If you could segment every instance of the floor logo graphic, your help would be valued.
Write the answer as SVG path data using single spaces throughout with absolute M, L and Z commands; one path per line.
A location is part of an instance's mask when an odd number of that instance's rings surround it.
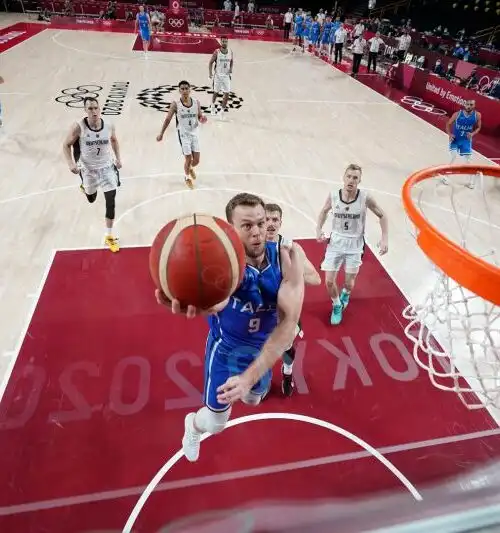
M 95 98 L 99 100 L 104 89 L 103 86 L 92 84 L 87 84 L 61 90 L 61 95 L 55 98 L 56 102 L 64 104 L 68 107 L 73 108 L 84 109 L 84 98 Z M 113 82 L 105 101 L 101 103 L 102 115 L 120 115 L 123 110 L 130 83 L 131 82 Z
M 137 96 L 137 99 L 143 107 L 155 109 L 161 112 L 167 112 L 173 100 L 180 98 L 177 85 L 161 85 L 156 87 L 142 90 Z M 229 93 L 228 109 L 238 109 L 242 107 L 244 100 L 233 92 Z M 192 85 L 191 88 L 194 93 L 202 93 L 213 94 L 212 86 L 196 86 Z M 216 105 L 217 110 L 221 110 L 222 96 L 217 96 Z M 210 113 L 210 105 L 202 105 L 201 108 L 204 113 Z

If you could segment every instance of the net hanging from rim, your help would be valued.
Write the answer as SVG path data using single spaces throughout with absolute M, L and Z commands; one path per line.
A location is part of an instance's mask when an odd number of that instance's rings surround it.
M 409 321 L 404 333 L 414 344 L 413 356 L 418 365 L 427 372 L 433 385 L 443 390 L 456 392 L 470 410 L 489 406 L 500 407 L 500 187 L 500 166 L 455 165 L 428 168 L 415 173 L 406 180 L 402 192 L 403 205 L 413 226 L 417 244 L 433 265 L 434 275 L 423 297 L 404 309 L 403 316 Z M 425 274 L 415 270 L 415 277 L 424 287 L 428 279 Z

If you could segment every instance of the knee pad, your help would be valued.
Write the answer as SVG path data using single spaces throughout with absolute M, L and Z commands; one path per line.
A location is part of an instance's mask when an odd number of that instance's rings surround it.
M 196 417 L 195 422 L 199 429 L 203 430 L 213 435 L 223 431 L 230 417 L 231 411 L 231 407 L 224 411 L 220 412 L 213 411 L 204 406 L 197 414 Z
M 113 220 L 115 217 L 115 202 L 116 190 L 112 190 L 105 193 L 106 208 L 106 212 L 105 217 L 108 219 Z
M 97 192 L 96 192 L 90 195 L 88 194 L 86 194 L 87 199 L 89 203 L 94 203 L 97 197 Z

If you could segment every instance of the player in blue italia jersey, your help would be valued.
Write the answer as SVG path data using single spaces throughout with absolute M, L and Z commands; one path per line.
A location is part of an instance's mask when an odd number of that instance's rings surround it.
M 147 59 L 147 55 L 151 38 L 151 22 L 149 14 L 144 11 L 144 5 L 139 5 L 139 11 L 136 16 L 135 27 L 135 32 L 139 31 L 143 43 L 144 55 Z
M 332 18 L 328 16 L 322 27 L 320 40 L 321 40 L 320 54 L 321 56 L 325 55 L 329 57 L 330 56 L 329 49 L 330 37 L 330 33 L 332 29 L 333 24 L 331 19 Z
M 301 47 L 304 53 L 304 44 L 303 40 L 304 32 L 304 26 L 305 20 L 303 11 L 298 11 L 294 23 L 294 31 L 295 37 L 293 51 L 295 51 L 297 46 Z
M 209 314 L 209 330 L 205 354 L 204 406 L 197 413 L 189 413 L 185 419 L 185 431 L 182 443 L 184 454 L 189 461 L 195 461 L 199 458 L 200 439 L 203 433 L 218 434 L 225 428 L 231 413 L 232 404 L 240 400 L 249 405 L 258 405 L 269 391 L 271 380 L 271 369 L 293 342 L 295 331 L 301 312 L 304 293 L 304 263 L 296 245 L 285 247 L 276 242 L 267 242 L 266 237 L 267 230 L 265 205 L 262 199 L 252 194 L 242 193 L 232 198 L 226 206 L 226 218 L 234 226 L 245 247 L 247 264 L 243 280 L 234 293 L 225 301 L 202 313 L 191 306 L 182 312 L 178 301 L 169 302 L 161 291 L 156 290 L 157 301 L 170 307 L 175 314 L 184 312 L 189 319 L 199 314 Z
M 310 35 L 310 40 L 313 48 L 311 53 L 315 53 L 315 51 L 319 44 L 320 40 L 321 28 L 321 24 L 318 18 L 317 18 L 312 22 L 311 26 Z
M 472 139 L 481 130 L 481 114 L 475 110 L 475 100 L 469 100 L 464 103 L 463 109 L 454 113 L 447 123 L 446 128 L 450 142 L 449 146 L 451 154 L 451 159 L 450 164 L 454 164 L 457 155 L 464 157 L 468 163 L 470 163 L 472 154 Z M 471 189 L 475 187 L 475 175 L 471 175 L 467 186 Z M 442 180 L 444 184 L 449 184 L 449 180 L 444 176 Z

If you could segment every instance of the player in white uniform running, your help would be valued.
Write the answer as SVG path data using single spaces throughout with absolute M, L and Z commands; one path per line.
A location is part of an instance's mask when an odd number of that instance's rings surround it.
M 194 169 L 200 162 L 200 147 L 198 133 L 199 123 L 205 123 L 207 119 L 202 112 L 200 102 L 192 98 L 190 94 L 191 88 L 190 83 L 184 80 L 179 83 L 180 99 L 172 102 L 164 122 L 160 133 L 157 137 L 157 141 L 161 142 L 168 126 L 174 115 L 176 116 L 176 120 L 178 137 L 185 160 L 184 165 L 185 182 L 189 189 L 193 189 L 196 176 Z
M 115 216 L 115 205 L 116 191 L 120 184 L 118 169 L 122 166 L 119 146 L 114 125 L 106 122 L 101 118 L 101 110 L 96 98 L 84 98 L 84 108 L 87 113 L 86 117 L 73 125 L 63 144 L 63 151 L 69 168 L 72 173 L 80 175 L 81 181 L 80 188 L 90 204 L 96 201 L 98 187 L 104 192 L 106 208 L 105 219 L 105 243 L 112 252 L 119 252 L 118 240 L 113 234 L 113 224 Z
M 268 241 L 278 242 L 285 247 L 290 247 L 293 241 L 284 237 L 279 233 L 282 225 L 282 208 L 277 204 L 268 203 L 265 207 L 266 212 L 267 238 Z M 281 386 L 283 395 L 288 397 L 292 395 L 295 387 L 293 379 L 293 365 L 295 357 L 295 348 L 293 342 L 283 355 L 282 374 L 282 381 Z M 321 285 L 321 277 L 314 266 L 307 257 L 303 249 L 299 244 L 295 243 L 297 251 L 303 258 L 304 272 L 304 280 L 307 285 Z M 303 333 L 301 325 L 299 320 L 296 330 L 296 336 L 303 337 Z
M 216 114 L 216 109 L 215 104 L 218 94 L 222 92 L 223 96 L 222 107 L 220 113 L 222 119 L 226 111 L 230 92 L 231 92 L 231 78 L 234 61 L 233 52 L 228 47 L 228 41 L 227 37 L 221 37 L 221 47 L 213 53 L 209 63 L 209 76 L 213 81 L 213 93 L 211 109 L 212 116 Z M 213 74 L 213 66 L 215 63 L 215 70 Z
M 329 194 L 319 215 L 317 226 L 317 238 L 320 242 L 329 241 L 322 264 L 320 269 L 326 272 L 325 279 L 326 286 L 333 303 L 333 308 L 330 321 L 333 326 L 341 323 L 343 311 L 348 305 L 351 292 L 361 265 L 365 242 L 365 228 L 366 208 L 370 209 L 380 220 L 382 235 L 378 245 L 380 256 L 388 252 L 388 217 L 370 194 L 359 188 L 362 172 L 361 166 L 350 164 L 346 169 L 343 179 L 343 187 Z M 329 237 L 321 232 L 329 212 L 333 213 L 332 233 Z M 336 283 L 337 273 L 344 264 L 345 274 L 344 286 L 340 295 Z

